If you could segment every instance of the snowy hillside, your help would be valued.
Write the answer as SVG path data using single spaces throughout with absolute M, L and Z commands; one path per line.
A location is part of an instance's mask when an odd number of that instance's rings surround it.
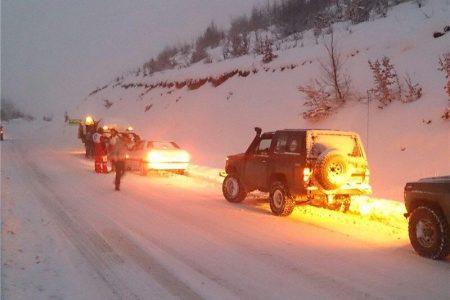
M 354 90 L 364 95 L 374 84 L 368 62 L 388 56 L 402 79 L 408 74 L 423 87 L 423 97 L 416 102 L 405 104 L 398 102 L 393 103 L 381 110 L 375 100 L 369 105 L 357 101 L 349 102 L 335 114 L 323 121 L 313 123 L 302 118 L 305 98 L 298 90 L 299 84 L 305 84 L 320 75 L 320 61 L 325 61 L 325 49 L 322 44 L 317 45 L 311 31 L 304 34 L 303 45 L 276 52 L 278 58 L 268 64 L 262 64 L 260 56 L 247 56 L 210 64 L 198 63 L 188 68 L 161 72 L 145 77 L 133 74 L 108 84 L 92 93 L 79 103 L 75 109 L 69 112 L 71 117 L 80 118 L 89 113 L 107 123 L 112 122 L 131 124 L 143 138 L 173 140 L 191 152 L 194 164 L 222 168 L 226 155 L 244 151 L 253 137 L 253 126 L 260 126 L 266 131 L 288 128 L 326 128 L 357 131 L 364 142 L 369 160 L 374 197 L 401 200 L 405 182 L 419 178 L 450 173 L 450 122 L 442 120 L 441 116 L 448 104 L 448 98 L 443 89 L 446 81 L 443 73 L 438 70 L 439 57 L 450 50 L 450 32 L 439 38 L 433 38 L 433 32 L 440 31 L 449 24 L 450 0 L 429 0 L 421 9 L 413 2 L 401 4 L 389 11 L 387 17 L 349 27 L 344 24 L 336 24 L 335 31 L 340 51 L 346 58 L 345 68 L 351 77 Z M 226 74 L 230 76 L 224 83 L 215 81 Z

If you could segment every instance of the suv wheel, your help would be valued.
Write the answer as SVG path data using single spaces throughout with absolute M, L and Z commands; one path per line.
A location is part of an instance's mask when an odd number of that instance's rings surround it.
M 281 182 L 274 182 L 271 189 L 269 199 L 271 211 L 272 211 L 274 215 L 281 216 L 287 216 L 291 214 L 295 206 L 295 202 L 289 194 L 285 185 Z
M 350 174 L 348 164 L 348 160 L 346 155 L 334 149 L 330 149 L 319 156 L 316 165 L 315 171 L 317 179 L 322 187 L 328 190 L 333 190 L 337 189 L 346 183 L 350 179 Z
M 420 206 L 413 211 L 410 217 L 408 229 L 410 241 L 413 247 L 418 254 L 422 256 L 434 259 L 441 259 L 450 254 L 450 233 L 449 226 L 443 214 L 438 210 L 424 206 Z
M 222 190 L 223 194 L 227 201 L 234 203 L 242 202 L 245 198 L 247 194 L 238 177 L 232 174 L 228 174 L 225 178 L 222 185 Z

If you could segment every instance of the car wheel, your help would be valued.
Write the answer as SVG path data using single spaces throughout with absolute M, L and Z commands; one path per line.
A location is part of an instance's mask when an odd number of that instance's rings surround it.
M 440 210 L 434 209 L 424 206 L 420 206 L 413 211 L 410 216 L 408 228 L 410 241 L 414 249 L 419 255 L 433 259 L 441 259 L 450 254 L 450 234 L 449 225 L 445 217 Z
M 281 182 L 274 182 L 271 188 L 269 199 L 270 207 L 274 215 L 281 216 L 287 216 L 291 214 L 295 206 L 295 202 L 289 194 L 285 185 Z
M 230 174 L 225 177 L 225 178 L 222 185 L 222 190 L 223 194 L 227 201 L 234 203 L 242 202 L 245 198 L 247 194 L 238 177 L 234 175 Z
M 139 174 L 142 176 L 146 176 L 148 172 L 147 168 L 146 167 L 145 162 L 141 161 L 139 164 Z
M 316 178 L 322 187 L 327 190 L 334 190 L 339 188 L 348 182 L 350 175 L 348 163 L 348 159 L 346 155 L 334 149 L 330 149 L 319 156 L 316 165 L 315 170 Z

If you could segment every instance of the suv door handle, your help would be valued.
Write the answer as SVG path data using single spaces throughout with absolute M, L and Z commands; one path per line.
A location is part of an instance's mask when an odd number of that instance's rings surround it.
M 261 160 L 262 163 L 267 163 L 267 160 L 263 159 L 265 160 Z

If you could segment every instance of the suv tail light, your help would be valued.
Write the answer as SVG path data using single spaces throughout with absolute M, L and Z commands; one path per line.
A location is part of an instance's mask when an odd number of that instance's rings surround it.
M 309 181 L 311 175 L 311 171 L 310 168 L 305 168 L 303 171 L 303 180 L 305 183 Z

